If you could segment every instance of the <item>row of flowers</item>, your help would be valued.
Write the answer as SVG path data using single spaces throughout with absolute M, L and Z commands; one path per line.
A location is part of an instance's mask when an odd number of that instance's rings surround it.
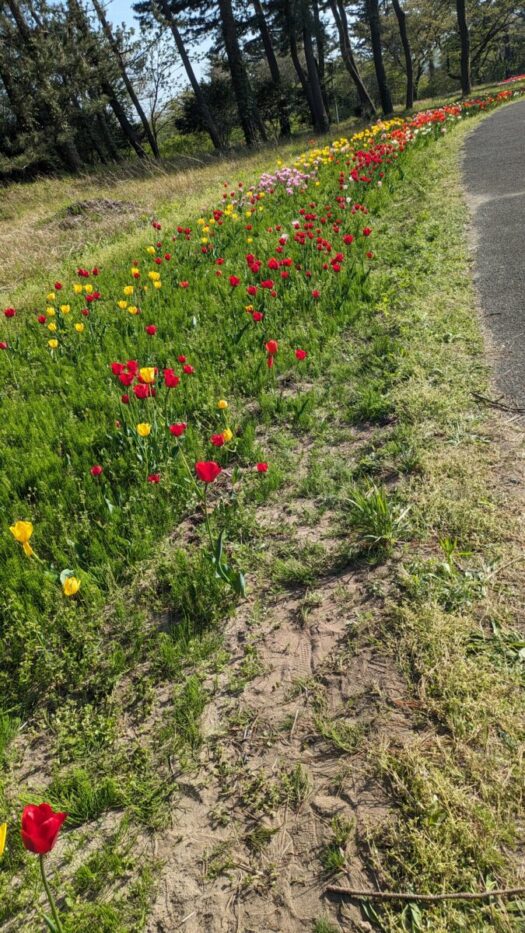
M 513 92 L 508 89 L 494 96 L 427 111 L 408 119 L 381 121 L 349 138 L 342 138 L 322 148 L 313 146 L 290 167 L 280 164 L 274 173 L 265 173 L 253 187 L 226 185 L 219 204 L 193 224 L 178 225 L 170 235 L 147 246 L 145 258 L 132 258 L 111 288 L 102 266 L 80 267 L 71 285 L 56 280 L 45 292 L 41 307 L 17 329 L 17 309 L 11 305 L 3 310 L 2 357 L 14 363 L 28 346 L 32 360 L 50 359 L 57 368 L 59 390 L 67 402 L 67 381 L 60 376 L 72 359 L 82 373 L 82 360 L 95 358 L 99 382 L 110 373 L 108 395 L 115 394 L 113 425 L 104 427 L 106 459 L 94 443 L 86 473 L 94 489 L 109 483 L 126 438 L 126 456 L 134 457 L 152 497 L 162 493 L 164 474 L 172 469 L 173 452 L 164 441 L 173 441 L 184 476 L 184 495 L 189 487 L 200 504 L 209 557 L 219 579 L 241 596 L 245 593 L 244 574 L 228 564 L 221 535 L 215 536 L 210 488 L 227 472 L 222 456 L 229 456 L 238 433 L 228 400 L 216 396 L 216 380 L 202 386 L 204 369 L 188 350 L 176 352 L 172 327 L 166 337 L 174 307 L 183 314 L 192 294 L 197 293 L 206 313 L 212 297 L 225 313 L 220 319 L 225 348 L 235 347 L 236 357 L 253 362 L 252 377 L 269 393 L 279 392 L 278 369 L 309 367 L 313 354 L 307 342 L 283 339 L 284 322 L 308 316 L 319 322 L 330 317 L 332 303 L 342 303 L 352 282 L 364 289 L 368 269 L 375 259 L 375 230 L 369 214 L 374 197 L 407 147 L 438 136 L 458 120 L 510 100 Z M 53 848 L 67 815 L 45 803 L 26 806 L 22 815 L 22 841 L 26 849 L 38 855 L 52 917 L 47 919 L 49 930 L 62 931 L 61 921 L 45 875 L 44 858 Z M 81 591 L 83 570 L 55 570 L 47 558 L 34 551 L 46 550 L 46 537 L 35 532 L 28 501 L 24 518 L 13 515 L 9 529 L 24 557 L 54 576 L 65 597 L 75 599 Z M 122 336 L 122 363 L 105 355 L 105 333 L 111 328 Z M 253 459 L 249 471 L 263 479 L 270 468 L 267 459 Z M 194 431 L 199 446 L 211 456 L 189 456 L 187 437 Z M 278 223 L 266 224 L 266 211 L 271 203 L 283 214 Z M 130 340 L 137 344 L 137 359 L 125 359 Z M 7 825 L 0 826 L 0 856 L 5 849 Z M 155 238 L 164 236 L 161 222 L 152 223 Z M 199 322 L 190 318 L 187 325 L 196 329 Z M 202 391 L 196 399 L 192 394 L 195 385 Z M 218 327 L 217 320 L 205 323 L 210 328 Z M 203 424 L 214 427 L 205 435 Z

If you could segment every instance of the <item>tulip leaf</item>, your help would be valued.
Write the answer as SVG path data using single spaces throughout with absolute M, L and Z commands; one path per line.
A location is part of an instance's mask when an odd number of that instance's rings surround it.
M 49 916 L 45 915 L 44 916 L 44 921 L 46 925 L 46 926 L 51 933 L 59 933 L 58 929 L 54 922 Z
M 108 509 L 110 515 L 112 514 L 115 508 L 115 506 L 108 498 L 104 497 L 104 500 Z
M 223 543 L 224 533 L 222 530 L 217 540 L 215 550 L 215 559 L 217 564 L 221 565 L 223 556 Z
M 243 573 L 239 571 L 239 572 L 231 574 L 231 583 L 232 587 L 236 593 L 244 598 L 246 595 L 246 582 L 245 577 Z
M 74 575 L 74 571 L 73 571 L 69 569 L 64 569 L 60 574 L 60 582 L 63 586 L 65 580 Z

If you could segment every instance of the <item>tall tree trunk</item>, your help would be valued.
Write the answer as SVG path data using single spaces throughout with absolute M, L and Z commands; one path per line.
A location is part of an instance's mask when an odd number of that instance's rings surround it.
M 150 124 L 139 100 L 128 74 L 122 53 L 118 43 L 115 38 L 110 25 L 106 17 L 104 9 L 99 0 L 92 0 L 93 6 L 103 30 L 105 36 L 117 62 L 124 84 L 143 127 L 145 135 L 150 145 L 155 158 L 160 158 L 160 154 L 156 140 L 152 132 Z
M 258 27 L 268 63 L 273 86 L 275 90 L 277 99 L 281 137 L 288 137 L 291 133 L 289 114 L 287 102 L 283 90 L 281 77 L 278 63 L 276 58 L 270 33 L 266 21 L 260 0 L 252 0 Z
M 394 10 L 398 23 L 400 36 L 405 57 L 406 79 L 406 96 L 405 101 L 406 109 L 412 109 L 414 101 L 414 75 L 411 49 L 407 30 L 406 19 L 406 15 L 400 4 L 399 0 L 392 0 Z
M 461 53 L 461 85 L 463 97 L 471 94 L 470 46 L 470 37 L 466 14 L 466 5 L 465 0 L 456 0 L 456 7 Z
M 312 41 L 313 25 L 308 0 L 302 0 L 301 5 L 303 32 L 303 43 L 309 84 L 314 114 L 314 129 L 321 134 L 329 131 L 329 119 L 324 103 L 320 79 Z
M 239 117 L 247 146 L 252 146 L 257 142 L 259 137 L 264 138 L 264 127 L 261 132 L 262 123 L 255 104 L 251 87 L 242 57 L 238 40 L 236 23 L 233 12 L 231 0 L 218 0 L 223 36 Z
M 330 7 L 339 35 L 340 49 L 344 64 L 356 88 L 361 109 L 363 116 L 373 116 L 376 112 L 376 108 L 362 79 L 355 60 L 351 46 L 349 35 L 347 18 L 343 0 L 330 0 Z
M 215 149 L 219 150 L 223 148 L 220 134 L 214 119 L 207 104 L 201 87 L 197 79 L 175 19 L 166 0 L 158 0 L 158 9 L 161 15 L 161 19 L 170 29 L 177 49 L 193 91 L 203 120 Z
M 86 14 L 77 0 L 68 0 L 70 9 L 80 34 L 86 41 L 86 49 L 89 49 L 93 63 L 99 74 L 100 88 L 107 99 L 124 134 L 130 145 L 140 159 L 147 158 L 147 154 L 140 142 L 137 134 L 127 115 L 125 110 L 117 95 L 115 89 L 107 77 L 104 64 L 100 59 L 98 50 L 90 40 L 92 35 Z
M 314 33 L 315 38 L 316 58 L 320 84 L 325 108 L 329 120 L 330 122 L 330 112 L 328 96 L 326 85 L 325 41 L 320 15 L 318 0 L 312 0 L 312 6 Z
M 295 0 L 285 0 L 284 7 L 286 22 L 286 30 L 290 47 L 290 56 L 307 102 L 310 111 L 312 126 L 315 126 L 315 115 L 311 92 L 306 75 L 302 66 L 299 56 L 297 44 L 297 29 L 295 13 Z
M 383 59 L 382 52 L 379 6 L 378 0 L 365 0 L 366 6 L 366 11 L 369 24 L 374 63 L 381 105 L 384 115 L 390 115 L 393 111 L 393 107 L 391 95 L 386 76 Z

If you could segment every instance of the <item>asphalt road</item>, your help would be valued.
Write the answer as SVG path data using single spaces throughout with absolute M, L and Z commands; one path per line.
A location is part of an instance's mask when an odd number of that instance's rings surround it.
M 525 99 L 495 112 L 478 125 L 466 141 L 463 166 L 464 183 L 472 216 L 476 284 L 482 309 L 495 351 L 495 377 L 497 388 L 515 405 L 525 408 Z

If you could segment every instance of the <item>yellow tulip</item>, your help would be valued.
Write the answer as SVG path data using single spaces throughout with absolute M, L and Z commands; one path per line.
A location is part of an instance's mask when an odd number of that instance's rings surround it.
M 222 437 L 223 435 L 224 440 L 226 443 L 230 442 L 233 438 L 233 432 L 228 428 L 227 427 L 224 431 Z
M 248 244 L 254 243 L 253 242 L 253 237 L 247 237 L 246 242 Z
M 134 289 L 133 285 L 128 285 L 123 288 L 123 293 L 124 295 L 129 296 L 133 295 Z
M 47 316 L 51 316 L 49 317 L 55 316 L 56 312 L 54 307 L 51 306 L 47 306 L 49 307 L 46 307 L 46 312 Z
M 60 306 L 60 311 L 65 315 L 69 313 L 71 309 L 70 305 L 68 304 L 64 304 Z
M 163 288 L 162 287 L 162 283 L 159 279 L 158 281 L 154 281 L 153 284 L 154 288 L 159 289 Z
M 156 281 L 160 279 L 160 273 L 157 271 L 153 270 L 149 272 L 148 273 L 148 278 L 153 281 Z
M 124 300 L 119 300 L 117 303 L 119 308 L 122 310 L 125 310 L 128 306 L 128 302 Z
M 83 323 L 79 322 L 74 325 L 76 332 L 80 334 L 84 332 L 85 326 Z
M 89 283 L 88 282 L 85 286 L 84 284 L 84 291 L 86 294 L 90 294 L 93 290 L 93 285 Z
M 141 378 L 141 381 L 147 384 L 152 384 L 155 380 L 155 367 L 144 367 L 139 370 L 139 374 Z
M 24 552 L 28 557 L 32 556 L 34 552 L 29 544 L 29 541 L 33 533 L 33 526 L 31 522 L 18 520 L 14 525 L 10 526 L 10 530 L 16 540 L 22 545 Z
M 80 587 L 80 580 L 73 576 L 69 576 L 64 580 L 63 585 L 63 591 L 66 596 L 70 597 L 75 595 L 79 591 Z
M 227 400 L 223 399 L 220 399 L 217 403 L 217 408 L 220 410 L 224 410 L 228 408 L 228 404 Z
M 151 255 L 155 255 L 156 249 L 155 251 L 155 247 L 151 246 L 150 246 L 146 248 L 147 253 L 148 253 Z
M 56 297 L 54 292 L 51 292 L 47 294 L 46 299 L 49 302 L 51 302 L 55 300 L 55 296 Z
M 5 849 L 7 829 L 7 823 L 5 822 L 0 825 L 0 859 L 3 854 Z
M 58 340 L 54 339 L 52 339 L 48 341 L 48 345 L 51 349 L 55 349 L 58 348 Z
M 147 423 L 138 423 L 137 426 L 137 433 L 142 437 L 148 437 L 151 432 L 151 424 Z
M 73 290 L 76 295 L 81 294 L 83 289 L 82 285 L 76 282 L 73 286 Z
M 137 315 L 139 313 L 139 309 L 137 306 L 131 305 L 127 307 L 127 309 L 129 313 L 133 315 Z
M 51 332 L 56 332 L 57 328 L 57 327 L 56 323 L 52 322 L 50 322 L 47 326 L 48 330 Z

